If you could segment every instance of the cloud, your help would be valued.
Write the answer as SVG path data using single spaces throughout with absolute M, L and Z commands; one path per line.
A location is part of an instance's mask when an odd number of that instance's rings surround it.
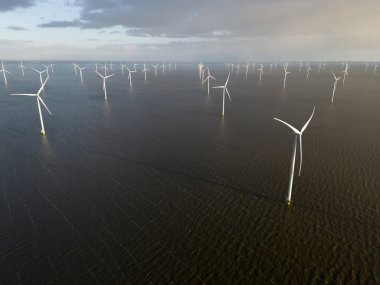
M 7 28 L 11 30 L 18 31 L 25 31 L 28 29 L 18 26 L 8 26 Z
M 71 21 L 54 21 L 47 23 L 38 25 L 38 27 L 47 28 L 58 28 L 75 27 L 80 27 L 82 24 L 82 22 L 78 20 L 75 20 Z
M 35 4 L 36 0 L 1 0 L 0 3 L 0 12 L 2 12 L 12 10 L 16 8 L 23 7 L 29 7 Z
M 178 0 L 142 0 L 138 1 L 126 0 L 74 0 L 76 5 L 81 5 L 82 9 L 79 19 L 71 22 L 51 22 L 40 25 L 40 27 L 78 27 L 84 29 L 100 29 L 118 26 L 124 27 L 129 35 L 147 37 L 158 37 L 179 38 L 194 37 L 211 38 L 255 37 L 268 36 L 290 36 L 332 34 L 350 32 L 375 32 L 380 23 L 380 2 L 369 0 L 359 6 L 355 0 L 312 1 L 308 0 L 236 0 L 232 1 L 224 0 L 194 0 L 190 1 Z

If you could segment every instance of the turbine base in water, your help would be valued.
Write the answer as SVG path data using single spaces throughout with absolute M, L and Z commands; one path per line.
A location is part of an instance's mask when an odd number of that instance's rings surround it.
M 291 201 L 286 201 L 288 209 L 289 208 L 291 207 Z
M 46 135 L 44 134 L 46 134 L 44 130 L 41 130 L 41 135 L 44 136 Z

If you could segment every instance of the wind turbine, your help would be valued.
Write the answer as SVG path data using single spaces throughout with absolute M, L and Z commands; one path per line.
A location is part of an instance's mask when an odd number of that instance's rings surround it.
M 77 65 L 74 63 L 71 64 L 74 66 L 74 70 L 77 77 L 78 74 L 77 73 Z
M 340 80 L 341 76 L 337 78 L 335 74 L 331 71 L 332 75 L 333 75 L 335 80 L 334 82 L 334 86 L 332 96 L 331 103 L 333 103 L 333 101 L 335 93 L 338 80 Z
M 307 80 L 309 78 L 309 74 L 312 69 L 311 68 L 309 64 L 307 67 Z
M 166 67 L 164 62 L 161 67 L 162 67 L 162 73 L 165 74 L 165 69 Z
M 4 80 L 6 86 L 7 84 L 7 82 L 6 73 L 11 74 L 10 72 L 5 69 L 3 62 L 2 63 L 2 70 L 1 68 L 0 72 L 3 72 Z
M 376 74 L 376 70 L 378 66 L 377 63 L 374 63 L 374 72 L 373 70 L 374 76 Z
M 284 69 L 284 83 L 283 87 L 285 90 L 286 82 L 287 74 L 291 73 L 287 71 L 287 66 L 288 68 L 287 64 Z
M 247 77 L 250 65 L 248 62 L 246 66 L 244 66 L 246 69 L 246 73 L 245 71 L 246 77 L 247 79 Z
M 369 63 L 367 61 L 366 65 L 365 72 L 367 72 Z
M 210 78 L 214 80 L 217 80 L 212 76 L 210 74 L 209 69 L 207 66 L 208 75 L 202 83 L 203 84 L 206 80 L 208 83 L 208 95 L 209 93 L 210 95 L 209 91 L 210 93 L 210 89 L 209 86 L 210 88 L 210 84 L 209 81 L 210 83 Z
M 44 82 L 41 86 L 37 93 L 38 94 L 11 94 L 9 95 L 18 96 L 29 96 L 36 97 L 39 113 L 41 125 L 41 134 L 44 135 L 45 135 L 45 131 L 44 126 L 42 114 L 40 105 L 40 101 L 42 103 L 50 115 L 52 115 L 46 104 L 44 102 L 40 96 L 40 94 L 44 88 L 44 86 L 49 78 L 49 76 L 48 75 Z
M 24 69 L 27 67 L 24 66 L 22 60 L 21 63 L 17 68 L 21 68 L 22 74 L 24 77 Z
M 120 63 L 122 76 L 124 76 L 124 67 L 127 65 L 121 64 Z
M 218 89 L 223 89 L 223 103 L 222 116 L 224 116 L 225 99 L 225 94 L 226 92 L 228 96 L 230 101 L 231 101 L 231 98 L 227 88 L 228 80 L 229 82 L 230 73 L 230 71 L 227 78 L 227 79 L 225 83 L 225 85 L 221 86 L 212 87 Z
M 349 67 L 347 62 L 344 70 L 343 73 L 343 86 L 345 81 L 346 76 L 348 76 L 348 69 Z
M 299 71 L 301 72 L 302 71 L 303 63 L 301 61 L 299 64 Z
M 43 85 L 43 83 L 42 74 L 48 70 L 46 70 L 40 71 L 36 69 L 32 68 L 35 72 L 39 73 L 40 81 L 41 85 Z M 48 77 L 50 76 L 48 75 L 47 75 Z
M 239 74 L 240 64 L 238 64 L 237 63 L 236 68 L 237 76 Z
M 95 65 L 95 72 L 99 71 L 98 70 L 98 63 L 93 64 Z
M 77 65 L 76 65 L 79 70 L 80 74 L 81 81 L 83 84 L 83 79 L 82 70 L 86 69 L 88 67 L 81 67 Z
M 259 71 L 259 82 L 261 83 L 262 76 L 263 72 L 263 64 L 260 64 L 260 68 L 256 69 Z
M 130 83 L 130 87 L 132 87 L 132 73 L 136 73 L 138 71 L 132 70 L 130 70 L 126 65 L 127 71 L 128 69 L 129 74 L 128 78 Z
M 107 76 L 107 72 L 108 70 L 106 62 L 103 67 L 100 68 L 104 69 L 105 73 L 105 76 Z
M 270 68 L 270 73 L 272 73 L 273 64 L 271 64 L 273 63 L 269 64 Z
M 105 99 L 106 100 L 107 100 L 107 96 L 106 83 L 106 79 L 113 76 L 115 74 L 113 74 L 106 76 L 106 75 L 104 76 L 98 72 L 96 70 L 96 72 L 99 76 L 103 78 L 103 88 Z
M 319 63 L 318 68 L 318 72 L 319 74 L 322 66 L 322 63 Z
M 295 128 L 289 124 L 279 119 L 275 118 L 274 119 L 284 124 L 290 128 L 293 132 L 294 136 L 294 140 L 292 154 L 290 165 L 290 173 L 288 191 L 286 201 L 288 205 L 290 207 L 292 190 L 293 180 L 295 161 L 296 157 L 297 145 L 298 138 L 299 138 L 300 146 L 300 163 L 298 176 L 300 176 L 301 172 L 302 162 L 302 135 L 314 115 L 315 107 L 314 107 L 313 111 L 310 117 L 300 131 Z
M 154 65 L 151 66 L 154 68 L 155 77 L 157 77 L 157 74 L 158 64 Z M 176 65 L 175 64 L 175 66 L 176 66 Z
M 149 72 L 151 71 L 145 67 L 147 66 L 144 64 L 144 67 L 141 73 L 144 73 L 145 79 L 146 82 L 146 74 L 147 70 Z

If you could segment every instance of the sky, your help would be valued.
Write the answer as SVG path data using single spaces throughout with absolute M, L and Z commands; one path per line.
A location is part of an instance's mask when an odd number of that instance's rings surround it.
M 0 0 L 0 60 L 98 60 L 187 61 L 343 61 L 380 61 L 380 0 L 375 0 L 225 0 Z

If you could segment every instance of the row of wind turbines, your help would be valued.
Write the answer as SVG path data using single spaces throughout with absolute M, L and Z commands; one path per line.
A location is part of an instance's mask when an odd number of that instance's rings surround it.
M 300 131 L 283 120 L 277 118 L 273 118 L 290 128 L 293 132 L 294 138 L 290 165 L 289 182 L 286 202 L 290 207 L 292 191 L 298 141 L 300 154 L 298 177 L 301 173 L 303 152 L 302 154 L 302 135 L 312 119 L 315 111 L 315 106 L 309 118 Z M 40 96 L 49 78 L 49 69 L 54 73 L 53 64 L 49 65 L 42 65 L 46 68 L 41 71 L 34 68 L 30 68 L 39 74 L 40 82 L 41 86 L 36 93 L 12 93 L 11 96 L 27 96 L 36 97 L 41 126 L 41 134 L 46 135 L 41 108 L 41 103 L 50 115 L 52 115 L 49 109 Z M 228 71 L 228 75 L 224 85 L 211 87 L 214 89 L 222 89 L 222 116 L 224 116 L 225 108 L 225 97 L 227 96 L 231 102 L 231 97 L 227 87 L 231 74 L 235 69 L 237 73 L 240 67 L 236 65 L 234 70 L 234 64 L 225 64 Z M 210 94 L 210 80 L 217 80 L 211 74 L 209 68 L 202 64 L 198 64 L 199 76 L 203 85 L 207 81 L 207 93 Z M 99 68 L 104 70 L 104 74 L 100 73 L 98 67 L 96 63 L 94 72 L 103 79 L 103 88 L 105 99 L 107 101 L 107 91 L 106 80 L 115 74 L 107 74 L 110 68 L 112 72 L 112 65 L 105 65 Z M 338 77 L 331 71 L 334 78 L 334 85 L 331 103 L 333 103 L 337 83 L 343 76 L 343 85 L 348 73 L 349 66 L 346 62 L 342 67 L 342 75 Z M 125 69 L 129 72 L 128 77 L 130 87 L 132 87 L 132 74 L 137 72 L 137 65 L 134 63 L 134 69 L 130 69 L 126 64 L 121 64 L 121 74 L 124 75 Z M 83 81 L 83 71 L 88 67 L 82 67 L 77 64 L 73 63 L 75 74 L 80 76 L 81 83 Z M 287 76 L 290 72 L 288 70 L 288 63 L 283 64 L 284 74 L 283 88 L 285 89 Z M 141 73 L 144 73 L 144 80 L 147 81 L 147 72 L 151 71 L 144 63 Z M 4 68 L 3 62 L 1 72 L 3 72 L 5 84 L 7 85 L 6 74 L 12 74 Z M 263 73 L 264 65 L 260 63 L 260 67 L 256 69 L 259 73 L 260 83 Z M 306 68 L 308 79 L 312 67 L 307 63 Z M 25 67 L 22 62 L 17 68 L 21 69 L 23 76 Z M 270 73 L 273 67 L 277 68 L 277 63 L 269 64 Z M 159 65 L 152 65 L 156 76 Z M 247 63 L 245 75 L 247 79 L 249 65 Z M 165 66 L 163 63 L 161 72 L 165 73 Z M 318 66 L 318 73 L 322 68 L 321 62 Z M 46 73 L 46 77 L 43 81 L 43 73 Z M 300 65 L 300 71 L 302 71 L 302 62 Z M 206 70 L 208 75 L 204 78 Z M 377 65 L 375 63 L 375 74 Z M 326 65 L 323 64 L 323 71 Z M 368 70 L 368 63 L 365 69 Z

